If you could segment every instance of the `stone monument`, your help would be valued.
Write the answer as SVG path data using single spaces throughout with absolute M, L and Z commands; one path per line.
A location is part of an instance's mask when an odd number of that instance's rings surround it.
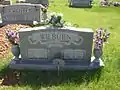
M 12 5 L 4 6 L 2 7 L 1 12 L 2 21 L 3 23 L 2 22 L 3 26 L 5 24 L 33 24 L 34 21 L 39 22 L 40 22 L 40 6 L 39 5 L 29 4 L 14 4 L 16 5 Z
M 37 4 L 48 5 L 49 3 L 49 1 L 47 0 L 16 0 L 16 3 L 26 3 Z
M 12 0 L 0 0 L 0 4 L 5 5 L 11 5 L 12 4 Z
M 16 3 L 25 3 L 25 0 L 16 0 Z
M 94 61 L 94 57 L 90 57 L 92 56 L 93 35 L 93 30 L 89 28 L 83 28 L 65 27 L 59 28 L 57 27 L 44 26 L 40 27 L 28 28 L 19 30 L 20 42 L 20 56 L 18 59 L 14 59 L 10 62 L 9 67 L 9 68 L 14 69 L 18 69 L 22 70 L 22 69 L 45 70 L 57 70 L 57 69 L 61 70 L 70 69 L 76 70 L 95 69 L 101 67 L 100 63 L 102 63 L 101 59 L 99 62 L 101 62 L 98 64 L 97 62 L 97 64 L 92 61 Z
M 69 6 L 71 7 L 75 7 L 88 8 L 92 7 L 91 2 L 92 4 L 92 0 L 68 0 Z

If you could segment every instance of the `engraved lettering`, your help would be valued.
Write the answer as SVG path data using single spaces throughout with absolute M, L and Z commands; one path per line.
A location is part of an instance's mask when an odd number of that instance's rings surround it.
M 56 43 L 59 44 L 57 43 L 61 44 L 65 44 L 68 45 L 72 44 L 79 45 L 83 42 L 83 38 L 82 37 L 78 35 L 73 33 L 66 32 L 62 33 L 64 32 L 54 31 L 56 32 L 46 32 L 34 33 L 33 32 L 31 36 L 29 36 L 29 42 L 32 44 L 40 43 L 43 44 Z M 37 42 L 35 43 L 34 43 L 30 40 L 33 40 Z
M 84 59 L 86 51 L 84 50 L 78 50 L 70 49 L 66 49 L 63 51 L 64 55 L 64 59 L 75 59 L 79 60 L 80 59 Z
M 28 49 L 28 57 L 31 58 L 48 58 L 48 54 L 49 50 L 45 49 Z
M 56 34 L 54 34 L 56 33 L 52 34 L 52 36 L 51 40 L 56 40 Z
M 40 21 L 40 15 L 39 17 L 38 12 L 41 12 L 39 11 L 40 10 L 36 11 L 36 7 L 28 5 L 29 6 L 25 5 L 16 5 L 18 6 L 14 5 L 16 6 L 8 6 L 3 9 L 4 11 L 4 12 L 2 16 L 2 20 L 7 22 L 8 21 L 16 21 L 22 23 L 20 22 L 26 23 L 28 21 L 32 21 L 30 22 L 35 21 Z

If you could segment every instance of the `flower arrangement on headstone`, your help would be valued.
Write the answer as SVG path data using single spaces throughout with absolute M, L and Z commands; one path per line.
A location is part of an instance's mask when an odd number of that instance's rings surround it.
M 58 14 L 54 12 L 52 14 L 51 12 L 49 23 L 50 24 L 55 27 L 63 27 L 65 23 L 65 22 L 62 17 L 63 17 L 63 14 L 62 13 L 58 13 Z
M 8 40 L 12 45 L 11 51 L 12 53 L 15 57 L 14 59 L 18 59 L 20 54 L 19 41 L 19 36 L 18 32 L 14 31 L 10 30 L 12 31 L 9 30 L 7 31 L 6 32 L 6 37 Z
M 101 57 L 103 53 L 103 46 L 106 41 L 107 43 L 107 39 L 108 39 L 110 35 L 109 31 L 108 33 L 106 29 L 99 28 L 97 29 L 96 30 L 94 37 L 94 46 L 93 53 L 96 61 L 99 60 L 100 56 Z

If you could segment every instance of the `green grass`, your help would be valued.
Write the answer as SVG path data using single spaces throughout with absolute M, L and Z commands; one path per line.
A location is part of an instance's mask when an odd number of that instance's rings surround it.
M 93 29 L 94 30 L 99 27 L 107 28 L 111 33 L 111 36 L 109 40 L 109 44 L 107 44 L 104 48 L 104 53 L 102 57 L 103 60 L 105 64 L 105 66 L 102 70 L 94 71 L 82 71 L 84 72 L 78 71 L 80 72 L 71 71 L 61 72 L 59 77 L 57 76 L 57 72 L 25 72 L 23 76 L 23 82 L 21 85 L 11 86 L 0 86 L 0 90 L 119 90 L 120 88 L 120 34 L 119 36 L 120 30 L 120 7 L 113 7 L 103 8 L 96 6 L 90 9 L 86 9 L 82 8 L 83 9 L 75 8 L 69 8 L 67 5 L 67 0 L 54 0 L 54 3 L 51 3 L 49 10 L 50 12 L 54 11 L 59 13 L 60 12 L 64 14 L 64 19 L 69 22 L 73 24 L 77 24 L 80 27 L 89 27 Z M 4 75 L 6 72 L 5 68 L 9 62 L 12 56 L 11 54 L 7 59 L 1 59 L 0 64 L 0 75 Z M 96 0 L 97 3 L 98 0 Z

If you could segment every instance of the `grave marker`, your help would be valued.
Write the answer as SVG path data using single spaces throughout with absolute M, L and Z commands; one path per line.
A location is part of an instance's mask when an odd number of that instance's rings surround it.
M 16 0 L 16 3 L 25 3 L 25 0 Z
M 48 0 L 26 0 L 27 3 L 37 4 L 41 4 L 46 5 L 47 4 L 48 6 L 49 2 Z
M 49 3 L 49 1 L 47 0 L 18 0 L 15 2 L 20 3 L 28 3 L 35 4 L 39 4 L 48 5 Z
M 16 5 L 11 5 L 3 7 L 2 10 L 2 14 L 1 12 L 2 18 L 2 22 L 5 24 L 33 24 L 33 20 L 34 21 L 40 22 L 40 6 L 36 5 L 38 6 L 30 4 L 29 4 L 14 4 Z
M 71 30 L 65 29 L 59 29 L 53 28 L 55 29 L 49 28 L 33 28 L 31 29 L 21 30 L 20 33 L 21 43 L 20 41 L 21 53 L 21 58 L 41 58 L 39 54 L 37 57 L 37 53 L 41 54 L 45 53 L 45 55 L 42 55 L 42 57 L 45 56 L 45 59 L 47 57 L 48 60 L 53 59 L 55 58 L 57 54 L 61 54 L 58 57 L 62 59 L 75 59 L 79 60 L 80 58 L 86 60 L 90 60 L 91 56 L 92 46 L 92 42 L 93 38 L 92 37 L 93 33 L 89 31 L 90 32 L 84 32 L 85 29 L 78 29 L 83 31 L 76 31 L 76 29 L 68 28 Z M 47 54 L 49 56 L 46 56 Z M 89 47 L 87 46 L 90 45 Z M 35 57 L 34 55 L 35 53 Z
M 10 0 L 0 0 L 0 4 L 5 5 L 11 5 L 12 3 L 12 1 Z
M 29 69 L 48 70 L 55 70 L 58 68 L 55 66 L 60 66 L 61 69 L 74 69 L 76 70 L 96 68 L 94 65 L 95 64 L 91 65 L 91 63 L 93 59 L 91 58 L 92 52 L 93 37 L 93 33 L 92 29 L 88 28 L 80 28 L 68 27 L 64 28 L 46 27 L 37 27 L 33 28 L 30 28 L 22 29 L 19 31 L 20 37 L 20 49 L 21 57 L 19 60 L 15 60 L 13 59 L 10 64 L 9 67 L 13 69 Z M 100 67 L 98 64 L 97 68 Z
M 91 7 L 93 6 L 91 4 L 92 0 L 69 0 L 68 3 L 69 1 L 69 6 L 76 7 L 81 7 L 85 8 L 86 6 L 86 8 Z

